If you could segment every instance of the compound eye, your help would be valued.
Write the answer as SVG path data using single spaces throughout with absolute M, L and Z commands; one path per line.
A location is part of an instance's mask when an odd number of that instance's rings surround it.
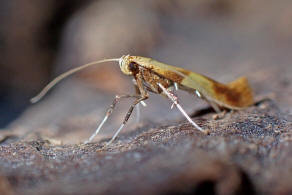
M 138 70 L 138 65 L 136 63 L 132 62 L 130 62 L 129 65 L 129 69 L 132 73 L 136 73 Z
M 135 63 L 131 62 L 129 65 L 129 70 L 131 70 L 131 71 L 135 69 L 136 69 L 136 67 Z

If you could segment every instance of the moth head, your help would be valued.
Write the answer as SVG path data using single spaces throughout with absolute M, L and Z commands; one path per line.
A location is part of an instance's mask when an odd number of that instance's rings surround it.
M 130 55 L 126 55 L 122 56 L 119 60 L 119 62 L 120 68 L 123 73 L 127 75 L 132 75 L 136 74 L 139 69 L 138 68 L 138 64 L 137 64 L 134 62 L 132 60 Z

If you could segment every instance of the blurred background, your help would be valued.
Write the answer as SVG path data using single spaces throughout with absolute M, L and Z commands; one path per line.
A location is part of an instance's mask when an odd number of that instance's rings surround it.
M 84 129 L 89 130 L 84 137 L 89 135 L 103 117 L 115 94 L 134 92 L 130 78 L 122 74 L 116 64 L 108 63 L 93 67 L 73 76 L 59 85 L 46 97 L 36 105 L 31 105 L 28 100 L 35 95 L 51 80 L 59 74 L 69 69 L 91 61 L 107 58 L 116 58 L 126 54 L 145 56 L 173 65 L 179 66 L 208 76 L 222 82 L 229 82 L 243 75 L 247 76 L 257 95 L 273 92 L 281 107 L 291 112 L 291 108 L 284 107 L 286 103 L 291 101 L 291 90 L 284 94 L 277 94 L 277 88 L 290 86 L 291 77 L 292 47 L 292 2 L 288 0 L 275 1 L 271 0 L 243 0 L 239 1 L 227 0 L 182 0 L 178 1 L 168 0 L 126 0 L 122 1 L 106 0 L 65 0 L 61 1 L 53 0 L 46 1 L 30 0 L 1 0 L 0 5 L 0 74 L 0 128 L 21 129 L 50 129 L 50 132 L 56 132 L 69 124 L 68 131 Z M 147 101 L 148 106 L 142 109 L 143 121 L 159 122 L 172 118 L 180 114 L 169 110 L 170 103 L 159 96 Z M 204 102 L 181 94 L 185 105 L 190 110 L 207 107 Z M 108 128 L 111 129 L 121 122 L 131 101 L 126 101 L 118 108 L 120 115 L 114 116 Z

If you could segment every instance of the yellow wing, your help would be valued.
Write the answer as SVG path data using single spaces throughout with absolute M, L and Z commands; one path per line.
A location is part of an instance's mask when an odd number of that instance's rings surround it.
M 152 59 L 138 56 L 130 56 L 131 60 L 139 65 L 149 69 L 162 76 L 172 81 L 191 89 L 197 90 L 208 100 L 214 102 L 219 105 L 225 107 L 232 109 L 240 109 L 251 105 L 254 103 L 252 90 L 249 85 L 247 80 L 245 77 L 241 77 L 238 79 L 225 85 L 203 75 L 193 72 L 184 69 L 179 67 L 169 65 L 156 61 Z

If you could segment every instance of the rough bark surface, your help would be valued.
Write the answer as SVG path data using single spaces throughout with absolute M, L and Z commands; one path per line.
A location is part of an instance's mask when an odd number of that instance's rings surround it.
M 193 119 L 205 128 L 210 130 L 210 135 L 203 135 L 186 122 L 182 122 L 172 126 L 152 127 L 146 125 L 130 133 L 122 134 L 117 141 L 105 148 L 106 139 L 99 143 L 64 145 L 55 145 L 48 140 L 20 141 L 8 144 L 9 139 L 3 141 L 1 146 L 0 161 L 1 183 L 9 183 L 10 187 L 2 187 L 0 191 L 9 191 L 13 188 L 15 192 L 22 194 L 94 194 L 98 193 L 115 194 L 119 193 L 128 194 L 170 194 L 181 193 L 188 194 L 192 193 L 245 194 L 267 193 L 272 194 L 288 194 L 292 192 L 291 184 L 292 180 L 292 135 L 291 131 L 292 125 L 291 120 L 281 113 L 273 101 L 265 100 L 245 110 L 227 113 L 224 118 L 216 120 L 212 118 L 213 113 L 197 114 Z

